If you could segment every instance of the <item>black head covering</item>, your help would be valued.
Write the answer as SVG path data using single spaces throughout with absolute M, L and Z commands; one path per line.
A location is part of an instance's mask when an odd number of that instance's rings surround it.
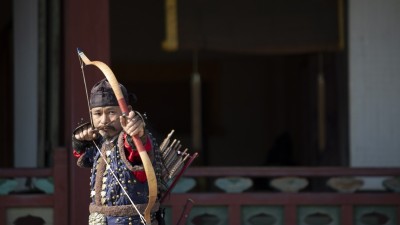
M 94 85 L 91 91 L 90 98 L 90 108 L 109 106 L 118 106 L 118 102 L 114 93 L 107 79 L 103 79 Z M 121 84 L 119 84 L 123 95 L 128 105 L 131 104 L 129 100 L 129 96 L 126 88 Z

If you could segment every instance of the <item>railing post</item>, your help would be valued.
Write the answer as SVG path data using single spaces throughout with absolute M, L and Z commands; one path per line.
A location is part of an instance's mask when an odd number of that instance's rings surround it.
M 242 221 L 243 218 L 241 216 L 241 204 L 230 204 L 232 205 L 228 205 L 229 214 L 228 218 L 229 222 L 230 225 L 240 225 Z
M 4 222 L 5 224 L 6 220 L 6 207 L 2 206 L 0 206 L 0 223 Z
M 341 209 L 341 213 L 340 224 L 346 225 L 350 225 L 354 224 L 353 213 L 353 206 L 351 205 L 342 205 Z
M 54 224 L 61 225 L 69 225 L 68 216 L 68 199 L 69 193 L 68 188 L 68 171 L 67 152 L 65 148 L 58 148 L 54 149 L 54 164 L 53 168 L 54 190 Z
M 297 206 L 295 205 L 286 205 L 284 208 L 284 217 L 283 215 L 284 220 L 284 224 L 287 225 L 293 225 L 297 224 Z

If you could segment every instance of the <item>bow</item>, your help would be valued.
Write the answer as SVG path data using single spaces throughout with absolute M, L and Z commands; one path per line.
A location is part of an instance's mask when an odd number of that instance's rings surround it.
M 155 203 L 157 198 L 157 180 L 153 166 L 151 161 L 139 137 L 137 135 L 132 138 L 134 143 L 142 161 L 148 183 L 149 193 L 148 199 L 148 203 L 145 209 L 144 214 L 145 224 L 151 224 L 151 220 L 150 216 L 151 210 Z M 93 65 L 99 68 L 102 72 L 110 84 L 114 93 L 116 97 L 123 116 L 128 115 L 129 111 L 125 100 L 118 82 L 114 74 L 110 68 L 104 63 L 100 61 L 90 61 L 86 56 L 81 50 L 77 49 L 79 57 L 81 58 L 85 65 Z

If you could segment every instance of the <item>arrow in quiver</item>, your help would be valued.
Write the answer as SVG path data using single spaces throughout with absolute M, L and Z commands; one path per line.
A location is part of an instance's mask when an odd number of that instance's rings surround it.
M 193 161 L 197 157 L 198 153 L 197 152 L 192 154 L 188 153 L 188 149 L 187 148 L 182 151 L 182 146 L 179 140 L 174 139 L 172 142 L 171 138 L 175 130 L 172 130 L 160 145 L 160 150 L 162 157 L 166 170 L 163 171 L 162 178 L 165 183 L 170 183 L 171 179 L 172 182 L 167 191 L 162 198 L 161 202 L 163 201 L 166 195 L 168 195 L 186 169 Z

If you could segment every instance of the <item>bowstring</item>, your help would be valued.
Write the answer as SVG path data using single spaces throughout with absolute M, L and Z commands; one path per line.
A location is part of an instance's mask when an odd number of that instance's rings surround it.
M 84 84 L 86 97 L 87 101 L 88 110 L 89 112 L 90 122 L 92 126 L 93 129 L 94 127 L 93 120 L 90 107 L 89 100 L 87 85 L 85 77 L 84 66 L 84 64 L 82 60 L 79 55 L 78 53 L 78 58 L 80 63 L 82 76 Z

